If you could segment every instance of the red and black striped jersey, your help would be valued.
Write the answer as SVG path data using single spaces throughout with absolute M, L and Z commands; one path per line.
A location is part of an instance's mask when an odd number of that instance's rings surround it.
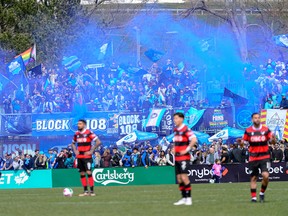
M 261 124 L 259 128 L 254 128 L 256 127 L 252 126 L 246 129 L 243 138 L 244 141 L 248 141 L 250 145 L 249 148 L 249 161 L 255 161 L 267 159 L 270 159 L 270 156 L 268 142 L 272 137 L 272 133 L 269 129 L 269 128 Z
M 81 132 L 79 131 L 76 132 L 72 141 L 73 143 L 77 143 L 77 149 L 79 152 L 79 156 L 78 154 L 77 158 L 92 158 L 92 155 L 84 155 L 84 153 L 91 150 L 92 144 L 92 143 L 90 142 L 95 141 L 98 139 L 98 136 L 93 133 L 93 132 L 88 129 L 86 129 Z
M 190 142 L 192 138 L 196 137 L 192 131 L 192 130 L 187 127 L 187 126 L 183 124 L 183 125 L 177 128 L 174 128 L 174 138 L 173 140 L 175 144 L 175 161 L 179 161 L 190 160 L 190 153 L 188 153 L 184 155 L 180 155 L 180 152 L 184 150 L 188 147 Z

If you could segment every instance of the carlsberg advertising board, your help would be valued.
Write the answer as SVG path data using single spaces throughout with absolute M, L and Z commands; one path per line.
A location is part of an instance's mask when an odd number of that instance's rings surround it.
M 132 168 L 124 168 L 120 167 L 116 168 L 104 168 L 94 169 L 92 173 L 93 178 L 96 186 L 114 186 L 137 185 L 142 185 L 165 184 L 175 184 L 175 176 L 174 167 L 170 167 L 152 167 L 146 168 L 142 167 Z M 72 187 L 77 186 L 81 186 L 79 179 L 79 172 L 75 169 L 67 169 L 61 170 L 53 169 L 53 187 L 65 187 L 67 186 Z

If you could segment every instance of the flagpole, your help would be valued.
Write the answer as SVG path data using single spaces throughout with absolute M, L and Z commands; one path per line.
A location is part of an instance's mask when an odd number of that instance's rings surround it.
M 111 43 L 111 56 L 114 57 L 114 43 L 112 38 Z

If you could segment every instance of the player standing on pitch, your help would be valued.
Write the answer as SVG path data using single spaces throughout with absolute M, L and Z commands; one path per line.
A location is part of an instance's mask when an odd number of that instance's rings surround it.
M 77 168 L 79 169 L 81 181 L 84 188 L 84 192 L 83 194 L 79 194 L 79 196 L 95 196 L 94 189 L 94 181 L 93 179 L 91 170 L 93 161 L 92 158 L 93 153 L 95 150 L 101 143 L 97 135 L 96 135 L 91 131 L 88 129 L 86 129 L 86 121 L 84 120 L 79 120 L 78 123 L 78 131 L 76 132 L 72 141 L 72 147 L 77 159 Z M 90 194 L 88 191 L 86 176 L 86 173 L 88 177 L 88 181 L 90 188 Z M 94 146 L 92 146 L 92 142 L 96 142 Z M 76 142 L 77 144 L 77 149 L 76 146 Z
M 260 168 L 262 176 L 263 177 L 260 194 L 259 193 L 260 198 L 260 202 L 264 202 L 264 193 L 267 188 L 269 180 L 270 157 L 268 142 L 270 140 L 273 138 L 273 135 L 269 128 L 265 126 L 260 123 L 260 113 L 254 113 L 251 115 L 253 124 L 251 127 L 247 128 L 243 136 L 243 140 L 249 142 L 249 167 L 251 175 L 251 202 L 257 202 L 256 190 L 257 188 L 257 180 L 259 173 Z
M 192 130 L 188 128 L 184 123 L 183 125 L 184 117 L 183 113 L 174 113 L 174 122 L 176 126 L 174 129 L 174 133 L 175 155 L 175 168 L 177 179 L 179 185 L 179 189 L 182 193 L 182 198 L 177 202 L 173 205 L 192 205 L 191 188 L 190 181 L 188 175 L 189 166 L 190 162 L 190 151 L 197 141 L 196 137 L 192 131 Z

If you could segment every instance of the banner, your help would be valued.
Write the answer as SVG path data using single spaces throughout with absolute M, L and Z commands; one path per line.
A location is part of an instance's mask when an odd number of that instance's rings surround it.
M 34 155 L 34 151 L 37 149 L 40 149 L 40 141 L 36 139 L 28 139 L 30 140 L 25 139 L 27 140 L 23 140 L 9 141 L 11 140 L 6 141 L 4 140 L 2 144 L 2 151 L 3 155 L 7 153 L 18 154 L 19 150 L 20 152 L 21 150 L 22 154 L 26 154 L 26 153 Z M 43 150 L 42 147 L 41 150 Z
M 54 136 L 69 135 L 73 135 L 77 131 L 77 127 L 78 119 L 73 118 L 70 113 L 55 113 L 51 114 L 32 114 L 32 136 Z M 111 112 L 88 112 L 84 115 L 87 122 L 87 128 L 90 129 L 98 135 L 109 135 L 118 134 L 117 121 L 115 122 L 115 113 Z
M 144 116 L 138 113 L 139 114 L 135 114 L 126 113 L 122 114 L 119 114 L 118 117 L 118 134 L 121 135 L 126 135 L 131 133 L 136 130 L 142 130 L 143 120 L 143 118 L 145 122 Z
M 166 109 L 152 109 L 152 110 L 149 115 L 147 119 L 147 122 L 146 127 L 152 126 L 153 127 L 159 127 L 159 126 L 161 122 L 162 118 L 166 111 Z
M 261 123 L 268 126 L 269 129 L 280 139 L 284 138 L 287 139 L 288 139 L 288 115 L 287 110 L 273 109 L 268 109 L 266 110 L 262 110 L 261 113 Z
M 175 176 L 174 167 L 169 166 L 165 167 L 149 167 L 148 169 L 143 167 L 131 168 L 103 168 L 95 169 L 92 173 L 93 178 L 96 186 L 114 186 L 147 185 L 170 184 L 175 184 Z M 71 169 L 61 170 L 53 169 L 52 173 L 53 179 L 53 187 L 80 187 L 81 183 L 79 180 L 79 172 L 75 169 Z
M 249 182 L 250 180 L 250 175 L 248 165 L 247 163 L 243 164 L 224 164 L 225 170 L 220 181 L 223 183 L 245 182 Z M 212 174 L 212 165 L 191 165 L 191 167 L 189 171 L 189 178 L 192 184 L 193 183 L 208 183 L 211 178 Z M 287 181 L 288 179 L 288 171 L 285 163 L 281 163 L 273 163 L 271 164 L 271 168 L 269 170 L 270 175 L 269 180 L 272 181 Z M 262 178 L 259 174 L 259 180 L 263 179 Z
M 29 176 L 24 170 L 19 170 L 17 171 L 2 171 L 2 174 L 0 180 L 0 189 L 14 189 L 33 188 L 52 188 L 52 170 L 37 170 L 33 171 Z
M 4 114 L 6 115 L 1 115 L 1 131 L 0 136 L 4 136 L 23 135 L 31 135 L 32 130 L 31 129 L 32 122 L 31 119 L 31 115 L 29 114 Z
M 206 109 L 204 116 L 203 114 L 204 127 L 208 129 L 221 129 L 228 126 L 232 127 L 233 125 L 233 114 L 231 106 L 226 108 L 218 109 L 210 108 Z

